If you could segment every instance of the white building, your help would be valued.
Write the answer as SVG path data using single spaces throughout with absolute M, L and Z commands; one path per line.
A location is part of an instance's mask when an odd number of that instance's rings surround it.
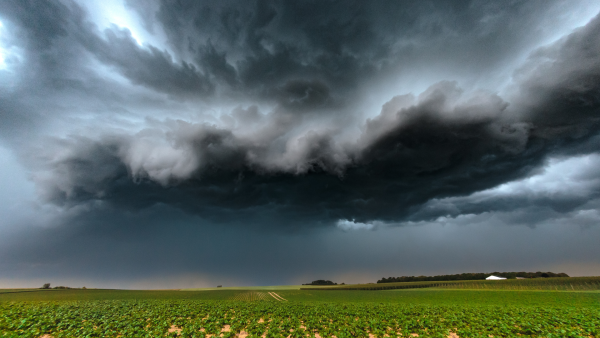
M 507 278 L 495 276 L 494 275 L 490 275 L 490 276 L 485 279 L 488 280 L 504 280 Z

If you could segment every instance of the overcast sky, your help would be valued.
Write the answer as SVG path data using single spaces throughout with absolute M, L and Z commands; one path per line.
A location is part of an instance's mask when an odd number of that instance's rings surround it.
M 52 285 L 128 288 L 175 288 L 213 286 L 299 284 L 322 278 L 340 282 L 374 282 L 381 277 L 503 271 L 549 271 L 580 275 L 600 275 L 600 25 L 600 3 L 594 0 L 468 1 L 349 1 L 45 0 L 39 1 L 3 0 L 0 9 L 0 287 Z

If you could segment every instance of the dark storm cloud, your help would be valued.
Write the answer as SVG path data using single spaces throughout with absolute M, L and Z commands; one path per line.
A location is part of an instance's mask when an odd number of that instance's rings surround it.
M 600 38 L 598 34 L 600 25 L 600 17 L 596 16 L 592 22 L 555 44 L 538 50 L 531 55 L 526 65 L 517 70 L 517 79 L 521 80 L 519 98 L 516 102 L 523 113 L 540 127 L 539 136 L 550 138 L 558 134 L 571 134 L 575 137 L 587 134 L 588 130 L 597 126 L 599 120 L 598 109 L 600 102 Z
M 193 65 L 182 61 L 181 64 L 176 64 L 168 53 L 151 46 L 144 48 L 139 46 L 128 30 L 121 30 L 116 27 L 108 29 L 104 32 L 105 40 L 97 39 L 88 45 L 91 52 L 101 61 L 117 68 L 119 72 L 136 84 L 140 84 L 165 93 L 178 95 L 193 94 L 199 96 L 205 96 L 213 92 L 213 86 L 207 78 Z
M 584 142 L 598 132 L 599 18 L 555 44 L 536 50 L 515 73 L 513 85 L 517 90 L 502 97 L 494 92 L 464 90 L 454 81 L 440 81 L 419 95 L 397 95 L 384 105 L 379 115 L 363 121 L 353 109 L 369 81 L 406 71 L 430 64 L 433 70 L 441 64 L 469 74 L 509 62 L 538 34 L 534 29 L 561 9 L 561 3 L 513 3 L 502 5 L 479 2 L 393 2 L 221 2 L 217 5 L 200 2 L 166 1 L 147 6 L 135 0 L 127 3 L 143 17 L 145 26 L 154 30 L 162 29 L 168 38 L 166 48 L 139 44 L 128 29 L 112 26 L 104 30 L 93 24 L 90 14 L 73 2 L 48 2 L 36 10 L 32 3 L 6 2 L 1 9 L 2 17 L 23 35 L 24 54 L 40 62 L 36 72 L 50 80 L 33 93 L 19 92 L 21 96 L 32 95 L 42 105 L 63 88 L 72 88 L 102 76 L 86 74 L 87 65 L 97 61 L 127 79 L 133 85 L 171 96 L 167 100 L 218 105 L 223 102 L 268 103 L 268 108 L 242 104 L 208 122 L 147 115 L 147 124 L 135 131 L 99 126 L 94 135 L 53 136 L 49 142 L 22 151 L 45 201 L 69 207 L 98 201 L 131 211 L 164 203 L 211 220 L 230 221 L 241 216 L 253 222 L 308 224 L 330 224 L 339 219 L 396 221 L 407 217 L 430 199 L 467 195 L 527 175 L 548 157 Z M 90 97 L 100 97 L 101 90 L 93 89 Z M 97 83 L 110 87 L 110 81 L 104 78 Z M 18 106 L 4 115 L 17 114 Z M 442 51 L 446 62 L 438 61 Z M 350 138 L 347 131 L 356 127 Z
M 281 95 L 296 82 L 318 84 L 312 91 L 320 101 L 325 93 L 334 96 L 345 95 L 344 101 L 351 101 L 347 96 L 355 94 L 366 80 L 388 73 L 413 71 L 409 67 L 425 71 L 440 64 L 429 58 L 445 55 L 444 64 L 461 59 L 461 65 L 452 65 L 462 72 L 477 72 L 502 62 L 537 36 L 534 28 L 539 26 L 549 13 L 556 13 L 560 8 L 560 2 L 542 5 L 536 2 L 501 4 L 490 4 L 483 2 L 385 2 L 271 2 L 267 1 L 206 3 L 197 1 L 151 2 L 128 1 L 129 7 L 138 11 L 147 27 L 162 27 L 167 34 L 172 53 L 150 45 L 140 47 L 126 30 L 113 27 L 101 32 L 89 23 L 89 18 L 75 3 L 48 1 L 38 8 L 28 2 L 24 3 L 9 1 L 2 12 L 8 20 L 17 22 L 27 38 L 26 43 L 43 48 L 57 47 L 60 37 L 72 46 L 81 44 L 103 62 L 113 67 L 133 82 L 170 94 L 190 93 L 206 99 L 219 83 L 220 90 L 235 96 L 247 96 L 285 103 L 297 98 Z M 54 55 L 44 55 L 51 65 L 72 54 L 56 51 Z M 315 108 L 312 100 L 307 100 L 308 108 Z M 64 71 L 74 71 L 67 65 L 62 65 Z M 35 57 L 36 48 L 28 55 Z M 303 101 L 295 100 L 295 105 L 301 105 Z M 74 55 L 82 51 L 69 51 Z
M 123 13 L 118 2 L 56 0 L 34 1 L 0 1 L 0 132 L 2 160 L 12 152 L 27 172 L 14 174 L 20 167 L 15 161 L 1 178 L 13 184 L 0 192 L 5 222 L 0 222 L 0 286 L 6 278 L 58 283 L 63 277 L 86 282 L 87 286 L 147 286 L 180 287 L 187 275 L 191 285 L 298 283 L 324 278 L 342 282 L 371 282 L 383 276 L 498 270 L 548 270 L 587 275 L 599 271 L 597 238 L 600 203 L 600 177 L 597 173 L 600 133 L 600 17 L 584 22 L 599 6 L 590 1 L 239 1 L 126 1 Z M 38 199 L 15 208 L 12 201 L 33 194 L 34 184 Z
M 164 93 L 180 96 L 192 93 L 196 96 L 203 97 L 213 92 L 213 85 L 197 67 L 185 61 L 176 62 L 170 54 L 153 46 L 139 46 L 129 30 L 113 26 L 102 31 L 89 21 L 88 13 L 73 2 L 45 1 L 39 4 L 32 2 L 18 2 L 8 1 L 0 9 L 0 13 L 12 24 L 14 29 L 24 39 L 21 43 L 29 66 L 34 67 L 30 75 L 36 79 L 27 79 L 35 85 L 61 86 L 63 90 L 67 87 L 77 86 L 77 77 L 81 76 L 90 61 L 84 51 L 89 51 L 98 60 L 115 69 L 133 83 L 145 86 Z M 51 92 L 53 88 L 41 88 L 40 92 L 47 91 Z M 87 80 L 94 74 L 84 74 Z
M 599 161 L 598 154 L 593 154 L 552 161 L 546 164 L 545 169 L 528 178 L 504 184 L 498 187 L 474 193 L 468 196 L 452 197 L 431 200 L 419 207 L 417 212 L 410 216 L 412 220 L 428 219 L 435 219 L 439 217 L 457 217 L 461 215 L 473 215 L 489 213 L 505 213 L 504 217 L 513 220 L 507 223 L 534 225 L 543 221 L 560 218 L 564 215 L 585 211 L 589 212 L 597 209 L 597 201 L 600 196 L 600 177 L 596 169 Z M 593 142 L 598 147 L 597 139 Z
M 66 6 L 59 2 L 55 1 L 45 1 L 41 2 L 27 1 L 16 1 L 11 0 L 4 1 L 0 8 L 3 17 L 14 21 L 21 26 L 22 31 L 18 32 L 24 35 L 25 41 L 31 48 L 40 51 L 50 48 L 54 41 L 58 38 L 66 36 L 68 33 L 66 26 L 70 20 L 70 12 Z
M 344 102 L 369 79 L 399 72 L 407 73 L 418 69 L 426 73 L 439 66 L 438 56 L 444 54 L 444 64 L 450 64 L 464 73 L 475 74 L 490 67 L 502 65 L 516 56 L 523 47 L 534 42 L 549 13 L 556 14 L 561 10 L 561 2 L 514 2 L 498 4 L 476 1 L 435 2 L 383 1 L 364 2 L 358 1 L 316 1 L 283 2 L 261 1 L 225 1 L 220 3 L 197 1 L 161 1 L 151 6 L 146 2 L 128 1 L 130 6 L 138 11 L 148 26 L 162 26 L 168 37 L 168 43 L 178 57 L 195 61 L 211 79 L 229 85 L 222 90 L 233 90 L 240 94 L 277 102 L 281 99 L 279 88 L 289 86 L 288 81 L 321 82 L 336 94 L 345 96 Z M 159 7 L 154 15 L 149 15 L 149 8 Z
M 234 212 L 235 218 L 242 214 L 272 209 L 283 215 L 293 213 L 297 222 L 351 219 L 366 221 L 377 219 L 390 221 L 406 217 L 412 209 L 434 198 L 470 194 L 522 176 L 540 164 L 548 153 L 560 151 L 562 143 L 582 142 L 596 133 L 600 102 L 594 99 L 599 91 L 597 83 L 569 86 L 568 77 L 596 77 L 600 70 L 596 64 L 599 53 L 589 53 L 589 42 L 600 33 L 600 19 L 596 18 L 586 27 L 552 46 L 559 51 L 549 54 L 539 51 L 532 57 L 544 57 L 547 61 L 535 65 L 545 69 L 543 74 L 561 72 L 560 82 L 553 83 L 544 79 L 528 78 L 520 83 L 522 91 L 544 84 L 543 89 L 536 89 L 540 97 L 548 97 L 553 106 L 566 106 L 570 109 L 550 111 L 531 108 L 550 104 L 535 97 L 531 104 L 508 109 L 509 104 L 495 94 L 476 93 L 466 97 L 458 86 L 451 82 L 438 83 L 416 98 L 410 95 L 396 97 L 384 106 L 380 115 L 366 122 L 361 136 L 355 144 L 338 145 L 333 136 L 308 132 L 294 147 L 293 167 L 271 163 L 267 148 L 236 137 L 234 133 L 201 125 L 178 125 L 172 130 L 173 144 L 168 150 L 176 153 L 165 157 L 163 163 L 153 163 L 159 171 L 136 170 L 135 161 L 128 157 L 115 155 L 112 159 L 120 164 L 121 180 L 104 180 L 95 192 L 98 199 L 124 207 L 167 203 L 204 216 Z M 86 149 L 59 163 L 66 168 L 79 167 L 80 163 L 98 157 Z M 127 142 L 118 141 L 115 149 L 141 157 L 146 149 L 136 147 L 134 139 Z M 79 203 L 93 199 L 88 194 L 67 196 L 64 202 Z M 561 114 L 576 114 L 566 129 Z M 137 183 L 127 178 L 125 172 L 127 165 L 130 173 L 142 180 Z M 75 191 L 82 189 L 78 180 L 66 188 Z M 553 94 L 557 85 L 563 94 L 558 100 Z M 572 72 L 564 72 L 572 64 L 577 65 Z M 99 142 L 97 146 L 103 149 L 108 143 Z M 562 46 L 570 46 L 564 53 L 560 52 Z M 167 189 L 158 183 L 173 184 Z M 528 71 L 534 73 L 540 71 L 534 68 Z

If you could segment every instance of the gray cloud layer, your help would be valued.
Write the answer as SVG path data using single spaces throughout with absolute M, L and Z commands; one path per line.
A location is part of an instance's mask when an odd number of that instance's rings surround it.
M 128 17 L 104 26 L 99 18 L 113 14 L 90 11 L 90 3 L 52 0 L 37 2 L 9 0 L 0 3 L 0 46 L 5 66 L 0 71 L 0 133 L 3 143 L 15 152 L 37 188 L 41 208 L 58 208 L 59 243 L 69 236 L 85 241 L 103 231 L 127 238 L 145 231 L 128 223 L 126 215 L 145 223 L 143 213 L 171 215 L 152 226 L 169 223 L 169 219 L 240 227 L 286 233 L 341 224 L 402 224 L 464 219 L 465 215 L 495 215 L 505 223 L 534 224 L 553 219 L 595 219 L 596 184 L 581 194 L 524 193 L 518 184 L 552 166 L 556 158 L 596 159 L 600 113 L 600 15 L 587 22 L 574 20 L 599 7 L 588 1 L 489 2 L 485 1 L 302 1 L 290 2 L 268 1 L 124 1 Z M 565 191 L 574 191 L 577 182 L 596 181 L 594 174 L 576 176 Z M 501 192 L 503 183 L 521 192 Z M 117 226 L 104 229 L 102 223 L 116 222 Z M 81 228 L 63 225 L 75 221 Z
M 345 219 L 394 221 L 409 215 L 411 209 L 433 198 L 470 194 L 522 176 L 541 164 L 547 155 L 568 152 L 571 144 L 583 144 L 599 130 L 600 22 L 598 16 L 587 25 L 552 45 L 535 51 L 515 73 L 514 92 L 506 98 L 485 91 L 465 92 L 454 82 L 443 81 L 433 85 L 417 97 L 411 94 L 396 96 L 384 105 L 379 115 L 359 123 L 355 137 L 347 137 L 336 125 L 348 111 L 335 112 L 331 121 L 323 120 L 314 112 L 302 113 L 288 107 L 289 101 L 278 104 L 271 111 L 262 113 L 256 106 L 234 109 L 221 124 L 166 119 L 132 134 L 114 131 L 96 138 L 77 136 L 55 141 L 47 153 L 36 154 L 43 175 L 36 176 L 36 181 L 48 201 L 68 205 L 98 200 L 121 207 L 135 209 L 163 202 L 208 217 L 238 217 L 239 213 L 252 217 L 275 210 L 286 218 L 289 211 L 300 222 Z M 142 83 L 156 90 L 167 88 L 178 93 L 180 87 L 200 95 L 205 93 L 194 66 L 185 64 L 178 68 L 154 48 L 142 49 L 127 34 L 121 38 L 128 42 L 123 46 L 114 31 L 106 31 L 107 40 L 98 39 L 98 45 L 112 46 L 109 51 L 93 49 L 102 61 L 113 65 L 134 83 Z M 316 82 L 288 82 L 282 90 L 300 97 L 295 102 L 307 109 L 329 96 L 327 86 Z M 135 66 L 121 65 L 120 60 L 130 60 Z M 152 69 L 166 69 L 159 73 Z

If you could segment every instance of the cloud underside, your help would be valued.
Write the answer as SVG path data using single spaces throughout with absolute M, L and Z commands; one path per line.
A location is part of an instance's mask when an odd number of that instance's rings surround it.
M 13 121 L 19 113 L 37 128 L 49 118 L 40 107 L 30 106 L 54 97 L 70 98 L 92 91 L 93 100 L 106 101 L 126 109 L 108 114 L 123 120 L 94 116 L 91 126 L 77 119 L 78 128 L 94 129 L 90 135 L 70 130 L 64 135 L 44 135 L 44 141 L 19 146 L 44 202 L 65 207 L 85 206 L 137 210 L 164 204 L 215 222 L 238 222 L 320 226 L 343 223 L 348 229 L 375 221 L 393 222 L 431 220 L 444 215 L 477 214 L 496 209 L 501 193 L 476 204 L 459 199 L 533 174 L 552 157 L 587 155 L 596 150 L 600 113 L 600 16 L 552 44 L 530 51 L 528 58 L 515 66 L 509 88 L 495 91 L 463 89 L 454 78 L 434 82 L 421 93 L 394 93 L 376 114 L 355 111 L 366 85 L 398 67 L 415 50 L 425 53 L 414 39 L 436 45 L 440 36 L 470 32 L 493 5 L 465 8 L 458 2 L 442 10 L 470 13 L 463 25 L 456 24 L 450 34 L 442 26 L 424 22 L 390 27 L 390 32 L 402 32 L 397 41 L 373 20 L 373 15 L 387 16 L 381 4 L 348 6 L 332 17 L 315 17 L 313 25 L 299 19 L 333 11 L 329 2 L 313 6 L 276 5 L 264 0 L 235 9 L 224 4 L 213 7 L 184 2 L 176 6 L 158 5 L 155 15 L 143 21 L 147 30 L 163 30 L 168 42 L 164 47 L 138 43 L 129 30 L 115 26 L 104 29 L 97 27 L 79 5 L 48 1 L 45 10 L 27 8 L 27 4 L 9 1 L 0 10 L 21 40 L 11 42 L 20 47 L 30 67 L 22 69 L 22 80 L 4 98 L 3 118 Z M 569 212 L 589 201 L 583 196 L 548 203 L 536 196 L 522 201 Z M 205 114 L 168 114 L 174 109 L 200 106 Z M 108 90 L 111 85 L 131 90 L 131 101 Z M 153 103 L 145 100 L 153 96 L 160 114 L 144 113 Z M 93 114 L 95 102 L 73 102 Z M 131 10 L 143 12 L 143 3 L 128 1 Z M 477 37 L 481 43 L 499 38 L 492 33 Z M 50 110 L 74 109 L 63 101 L 59 106 L 48 105 Z M 93 71 L 95 63 L 117 78 Z M 452 52 L 457 57 L 466 36 Z M 129 124 L 128 115 L 143 122 Z M 489 65 L 471 65 L 478 72 Z M 57 113 L 67 122 L 70 116 Z M 414 11 L 427 12 L 418 6 Z

